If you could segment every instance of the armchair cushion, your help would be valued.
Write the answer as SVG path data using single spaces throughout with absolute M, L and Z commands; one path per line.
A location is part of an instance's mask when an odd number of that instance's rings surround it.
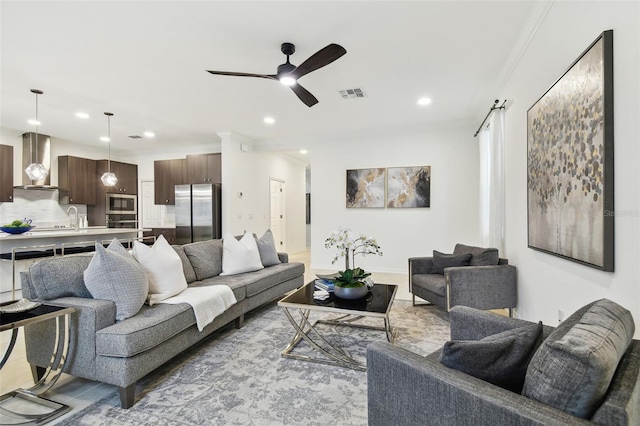
M 470 262 L 472 256 L 471 253 L 453 254 L 446 254 L 433 250 L 433 273 L 444 275 L 444 268 L 452 267 L 469 266 Z
M 601 405 L 619 362 L 631 342 L 635 329 L 632 316 L 629 311 L 607 299 L 601 299 L 578 310 L 557 327 L 541 346 L 532 359 L 527 372 L 523 391 L 524 395 L 557 408 L 578 417 L 591 418 L 597 408 Z
M 477 340 L 453 340 L 445 343 L 440 360 L 441 363 L 445 365 L 514 392 L 521 393 L 524 383 L 527 367 L 534 353 L 542 341 L 543 329 L 542 322 L 532 324 L 508 330 Z
M 488 266 L 497 265 L 499 261 L 499 254 L 497 248 L 486 248 L 469 246 L 462 244 L 456 244 L 453 254 L 471 253 L 470 266 Z

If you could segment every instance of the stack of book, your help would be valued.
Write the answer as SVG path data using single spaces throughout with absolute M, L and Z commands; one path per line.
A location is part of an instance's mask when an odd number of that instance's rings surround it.
M 334 283 L 331 281 L 324 279 L 316 279 L 315 282 L 315 287 L 329 292 L 333 292 L 334 290 Z

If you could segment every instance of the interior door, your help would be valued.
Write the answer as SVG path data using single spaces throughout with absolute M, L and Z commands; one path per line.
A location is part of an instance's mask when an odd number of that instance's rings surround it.
M 285 210 L 285 182 L 276 179 L 270 178 L 270 228 L 273 234 L 277 251 L 282 252 L 286 252 L 286 228 L 285 224 L 286 219 Z

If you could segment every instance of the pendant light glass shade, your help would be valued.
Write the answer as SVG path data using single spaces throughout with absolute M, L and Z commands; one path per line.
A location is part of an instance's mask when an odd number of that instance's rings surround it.
M 101 180 L 104 186 L 115 186 L 118 180 L 115 173 L 111 172 L 110 165 L 110 143 L 111 139 L 110 132 L 110 119 L 113 114 L 109 112 L 103 113 L 107 116 L 108 120 L 108 140 L 109 146 L 108 167 L 108 171 L 101 176 Z
M 36 154 L 35 158 L 35 162 L 30 164 L 25 170 L 26 174 L 32 181 L 36 181 L 44 179 L 48 175 L 48 171 L 44 164 L 38 162 L 38 128 L 40 123 L 38 116 L 38 95 L 44 94 L 41 90 L 35 89 L 31 89 L 31 92 L 35 94 L 36 98 L 36 115 L 34 123 L 36 128 L 35 131 L 35 137 L 36 145 L 35 150 Z M 32 147 L 30 143 L 30 150 L 32 150 Z M 29 156 L 33 159 L 32 155 Z

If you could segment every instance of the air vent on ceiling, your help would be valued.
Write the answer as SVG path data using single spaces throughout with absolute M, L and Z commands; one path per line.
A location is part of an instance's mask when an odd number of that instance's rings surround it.
M 142 138 L 142 136 L 136 135 L 130 135 L 129 138 L 136 139 Z
M 367 96 L 361 88 L 353 88 L 355 89 L 351 89 L 339 90 L 339 93 L 344 100 L 352 99 L 363 98 Z

